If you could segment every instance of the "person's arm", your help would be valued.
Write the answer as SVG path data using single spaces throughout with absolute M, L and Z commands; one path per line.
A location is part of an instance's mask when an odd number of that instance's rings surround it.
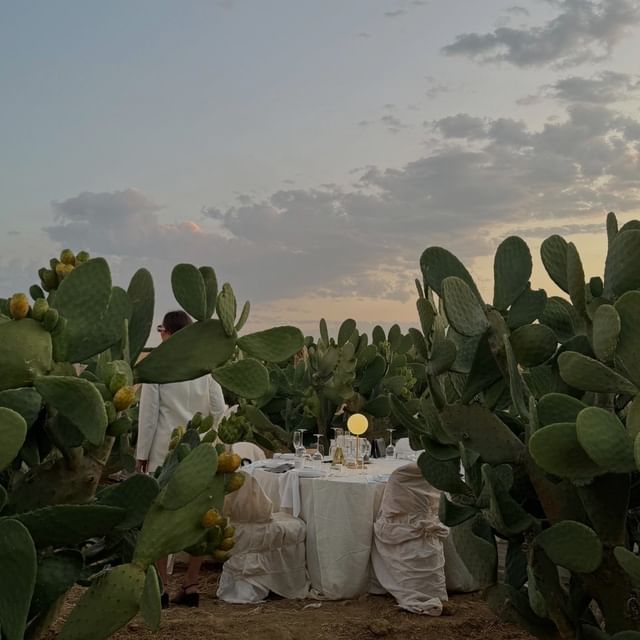
M 159 385 L 155 384 L 143 384 L 140 397 L 138 424 L 138 430 L 136 452 L 136 470 L 143 473 L 147 470 L 149 456 L 158 423 L 159 415 Z
M 209 379 L 209 401 L 210 411 L 214 418 L 214 428 L 217 428 L 218 424 L 222 418 L 226 410 L 227 406 L 223 394 L 221 386 L 211 377 Z

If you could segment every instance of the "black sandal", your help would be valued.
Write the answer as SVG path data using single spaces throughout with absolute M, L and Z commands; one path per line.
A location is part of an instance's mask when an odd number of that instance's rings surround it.
M 171 601 L 175 604 L 190 607 L 199 607 L 199 591 L 192 592 L 188 592 L 185 590 L 198 586 L 197 583 L 187 585 L 183 585 L 178 593 Z

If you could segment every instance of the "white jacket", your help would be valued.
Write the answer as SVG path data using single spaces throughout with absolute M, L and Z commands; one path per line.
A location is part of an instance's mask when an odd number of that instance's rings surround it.
M 203 416 L 213 415 L 215 427 L 225 412 L 226 406 L 221 387 L 209 374 L 193 380 L 166 384 L 143 384 L 140 398 L 136 455 L 137 460 L 148 460 L 148 472 L 152 472 L 163 463 L 168 452 L 172 431 L 180 425 L 186 425 L 196 412 L 201 412 Z

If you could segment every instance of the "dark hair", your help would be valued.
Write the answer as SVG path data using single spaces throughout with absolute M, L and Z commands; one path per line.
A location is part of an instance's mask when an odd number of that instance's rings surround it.
M 189 325 L 193 322 L 189 315 L 183 311 L 180 310 L 176 311 L 171 311 L 165 314 L 162 324 L 168 333 L 172 335 Z

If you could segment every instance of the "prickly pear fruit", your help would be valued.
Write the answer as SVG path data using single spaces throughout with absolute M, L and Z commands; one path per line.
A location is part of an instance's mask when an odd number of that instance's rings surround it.
M 55 270 L 57 276 L 59 281 L 61 281 L 68 275 L 72 272 L 74 268 L 73 265 L 67 264 L 61 262 L 56 265 Z
M 128 408 L 134 402 L 135 398 L 135 388 L 132 386 L 125 386 L 118 389 L 114 396 L 113 400 L 115 407 L 117 411 L 122 411 Z
M 108 428 L 108 435 L 116 437 L 122 435 L 126 433 L 131 429 L 132 423 L 130 418 L 125 415 L 123 415 L 110 424 Z
M 235 453 L 225 452 L 219 455 L 218 460 L 217 473 L 233 473 L 240 467 L 241 463 L 241 459 L 239 455 Z
M 63 264 L 75 266 L 76 262 L 76 258 L 72 250 L 68 249 L 64 249 L 60 255 L 60 260 Z
M 37 271 L 40 278 L 43 289 L 48 292 L 57 288 L 58 281 L 56 275 L 55 271 L 43 267 Z
M 221 549 L 218 549 L 212 553 L 212 557 L 214 561 L 222 563 L 224 563 L 230 556 L 229 552 Z
M 202 437 L 201 442 L 212 443 L 217 439 L 217 431 L 211 429 Z
M 59 320 L 59 312 L 55 309 L 48 309 L 45 313 L 43 317 L 42 323 L 45 330 L 52 332 L 55 328 Z
M 209 509 L 202 517 L 201 522 L 202 526 L 208 529 L 213 527 L 217 525 L 220 519 L 220 512 L 216 509 Z
M 15 319 L 18 320 L 25 318 L 28 314 L 30 309 L 30 305 L 26 294 L 22 293 L 16 293 L 11 298 L 9 304 L 10 315 Z
M 216 448 L 216 451 L 219 455 L 225 452 L 226 450 L 225 445 L 221 444 L 217 444 L 215 448 Z
M 80 251 L 76 256 L 75 261 L 76 261 L 76 265 L 79 264 L 83 263 L 89 260 L 90 256 L 88 252 L 84 251 Z
M 238 416 L 237 414 L 233 414 L 222 419 L 218 427 L 218 434 L 220 439 L 227 444 L 233 444 L 242 441 L 249 432 L 250 426 L 247 420 L 244 416 Z
M 203 418 L 198 428 L 199 433 L 205 433 L 213 427 L 214 423 L 214 419 L 212 415 L 208 415 Z
M 244 474 L 240 472 L 234 472 L 229 476 L 225 487 L 226 493 L 230 493 L 235 491 L 239 489 L 243 486 L 245 479 Z
M 35 320 L 39 321 L 43 320 L 46 313 L 49 309 L 49 306 L 47 300 L 43 298 L 38 298 L 34 303 L 32 310 L 32 316 Z
M 224 538 L 233 538 L 235 534 L 235 527 L 231 526 L 227 526 L 224 530 L 223 535 Z
M 127 385 L 128 379 L 125 373 L 118 372 L 114 374 L 111 378 L 109 382 L 109 389 L 112 394 L 117 394 L 118 391 Z
M 198 412 L 191 418 L 190 422 L 190 426 L 197 429 L 199 428 L 202 422 L 202 412 Z
M 224 551 L 228 551 L 232 549 L 235 545 L 235 539 L 231 537 L 229 538 L 223 538 L 223 539 L 220 543 L 218 548 Z

